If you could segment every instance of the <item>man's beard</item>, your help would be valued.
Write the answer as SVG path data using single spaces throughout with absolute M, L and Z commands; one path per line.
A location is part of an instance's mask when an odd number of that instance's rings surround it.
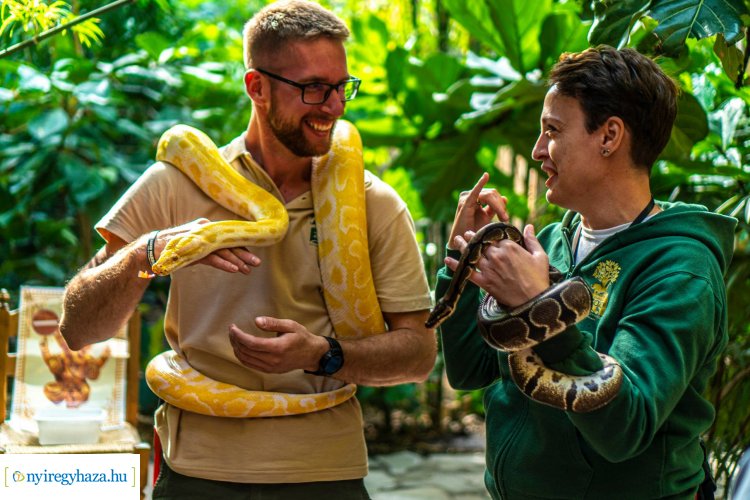
M 311 157 L 323 155 L 328 152 L 331 146 L 331 138 L 335 125 L 331 128 L 331 132 L 326 142 L 318 145 L 312 143 L 305 137 L 302 125 L 298 125 L 289 121 L 285 121 L 275 113 L 276 106 L 272 106 L 268 115 L 270 128 L 276 138 L 288 149 L 297 156 L 302 157 Z

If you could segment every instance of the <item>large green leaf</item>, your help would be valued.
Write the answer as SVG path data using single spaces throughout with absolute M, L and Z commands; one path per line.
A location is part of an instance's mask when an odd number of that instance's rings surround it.
M 711 82 L 708 76 L 704 73 L 700 74 L 691 75 L 691 79 L 692 93 L 696 98 L 704 109 L 707 111 L 712 109 L 714 105 L 714 100 L 717 94 L 717 89 Z
M 541 68 L 545 69 L 555 63 L 562 52 L 577 52 L 583 50 L 587 47 L 587 25 L 581 22 L 577 15 L 572 12 L 559 12 L 548 15 L 543 22 L 540 35 L 541 52 L 539 60 Z
M 733 82 L 737 82 L 744 68 L 743 63 L 743 51 L 735 44 L 728 44 L 722 33 L 718 34 L 713 47 L 715 53 L 719 58 L 722 64 L 722 67 L 727 75 Z
M 393 147 L 401 146 L 407 141 L 417 137 L 418 131 L 409 123 L 400 117 L 390 116 L 370 116 L 356 121 L 357 127 L 362 137 L 363 143 L 368 147 L 388 146 Z
M 463 114 L 455 124 L 459 130 L 466 131 L 475 126 L 486 126 L 491 123 L 498 123 L 513 110 L 522 108 L 530 104 L 539 104 L 540 109 L 547 90 L 544 85 L 526 80 L 521 80 L 505 86 L 496 92 L 492 97 L 485 100 L 472 99 L 474 110 Z M 532 123 L 537 126 L 538 115 Z
M 351 24 L 352 40 L 347 48 L 348 58 L 355 69 L 366 67 L 356 73 L 360 78 L 367 77 L 368 70 L 376 70 L 381 68 L 388 54 L 388 49 L 389 34 L 387 25 L 383 20 L 372 14 L 352 19 Z
M 664 54 L 677 54 L 682 48 L 688 37 L 699 39 L 708 37 L 722 32 L 728 44 L 736 43 L 743 36 L 741 16 L 748 13 L 743 0 L 654 0 L 649 16 L 657 20 L 659 24 L 654 31 L 661 41 Z
M 466 57 L 466 66 L 471 69 L 478 70 L 492 74 L 498 79 L 496 86 L 502 85 L 504 81 L 519 81 L 523 76 L 513 68 L 506 57 L 500 57 L 498 60 L 482 57 L 470 51 Z
M 51 86 L 49 78 L 35 68 L 21 64 L 17 69 L 20 80 L 18 88 L 23 91 L 39 91 L 44 93 L 49 91 Z
M 136 35 L 135 40 L 136 44 L 150 55 L 152 59 L 157 60 L 162 52 L 169 47 L 171 43 L 169 39 L 168 39 L 158 32 L 147 32 Z
M 539 0 L 531 2 L 523 0 L 477 0 L 469 2 L 462 0 L 444 0 L 444 4 L 454 18 L 476 37 L 495 51 L 498 56 L 506 56 L 516 70 L 523 74 L 537 66 L 540 51 L 538 39 L 544 14 L 551 10 L 552 0 Z
M 492 49 L 499 55 L 506 55 L 506 51 L 504 42 L 498 31 L 492 22 L 490 15 L 489 8 L 485 0 L 479 0 L 470 2 L 466 2 L 462 0 L 444 0 L 443 3 L 450 13 L 452 17 L 466 29 L 474 37 Z
M 183 74 L 196 78 L 200 83 L 204 83 L 216 85 L 222 83 L 224 79 L 222 75 L 212 72 L 209 68 L 202 66 L 191 66 L 187 65 L 182 67 Z
M 696 142 L 704 138 L 708 132 L 708 127 L 706 114 L 697 99 L 691 94 L 683 90 L 679 95 L 677 103 L 678 111 L 675 123 L 675 127 L 680 129 L 691 141 Z
M 625 0 L 612 2 L 607 0 L 597 0 L 594 5 L 595 20 L 589 33 L 589 40 L 592 45 L 605 44 L 620 47 L 627 43 L 635 23 L 645 15 L 654 19 L 659 23 L 653 31 L 660 42 L 659 51 L 675 57 L 683 48 L 688 37 L 699 39 L 722 33 L 730 45 L 737 42 L 743 36 L 741 16 L 749 13 L 742 0 Z
M 682 91 L 678 98 L 678 113 L 672 131 L 669 143 L 659 157 L 679 162 L 688 159 L 695 143 L 706 137 L 709 130 L 708 125 L 708 120 L 705 112 L 698 100 L 692 94 Z
M 394 161 L 394 166 L 403 166 L 414 174 L 414 186 L 420 193 L 428 217 L 434 220 L 451 220 L 455 211 L 456 193 L 473 185 L 482 171 L 475 157 L 481 140 L 479 134 L 467 134 L 465 135 L 454 135 L 436 140 L 418 143 L 413 149 L 407 150 Z
M 634 24 L 647 10 L 652 2 L 648 0 L 630 0 L 614 1 L 598 0 L 594 2 L 595 19 L 588 36 L 589 41 L 592 45 L 605 44 L 615 47 L 621 47 L 627 42 Z
M 447 54 L 438 52 L 427 57 L 422 64 L 413 64 L 411 67 L 411 72 L 417 79 L 416 83 L 418 88 L 426 93 L 437 92 L 442 92 L 446 90 L 457 81 L 464 71 L 462 64 L 454 57 Z
M 54 64 L 50 79 L 53 86 L 65 91 L 71 91 L 74 86 L 87 81 L 93 77 L 92 73 L 95 69 L 95 64 L 93 61 L 67 58 L 58 61 Z
M 52 136 L 62 132 L 69 126 L 69 116 L 61 109 L 55 109 L 40 115 L 31 121 L 28 125 L 28 129 L 31 136 L 38 141 L 42 142 L 48 139 Z
M 62 171 L 66 181 L 70 189 L 70 193 L 77 206 L 85 206 L 87 202 L 101 195 L 106 188 L 106 184 L 103 177 L 94 169 L 84 164 L 74 157 L 69 155 L 61 155 L 60 159 Z
M 110 84 L 109 80 L 104 79 L 102 80 L 89 80 L 80 84 L 74 88 L 74 94 L 81 104 L 91 104 L 99 106 L 104 106 L 109 103 L 110 93 Z
M 33 257 L 33 260 L 37 268 L 43 275 L 56 282 L 64 282 L 66 277 L 66 270 L 58 263 L 50 259 L 43 256 L 38 255 Z
M 721 146 L 723 151 L 727 150 L 733 142 L 736 129 L 744 115 L 745 103 L 743 99 L 739 98 L 732 98 L 722 104 L 719 109 L 711 113 L 709 123 L 711 131 L 717 134 L 721 139 Z
M 405 79 L 405 74 L 409 59 L 409 52 L 402 48 L 397 48 L 389 52 L 384 63 L 387 71 L 387 76 L 388 92 L 393 96 L 399 95 L 403 90 Z
M 470 92 L 462 88 L 467 70 L 455 56 L 437 52 L 423 60 L 413 57 L 406 59 L 403 53 L 399 52 L 387 60 L 394 65 L 399 59 L 403 63 L 393 75 L 389 75 L 389 87 L 394 90 L 396 99 L 400 102 L 404 115 L 424 134 L 431 133 L 435 135 L 445 128 L 452 128 L 454 122 L 460 115 L 469 109 Z

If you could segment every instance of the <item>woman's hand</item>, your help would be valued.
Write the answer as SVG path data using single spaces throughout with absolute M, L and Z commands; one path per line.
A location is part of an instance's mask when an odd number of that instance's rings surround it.
M 518 306 L 537 296 L 549 288 L 549 259 L 535 235 L 533 226 L 529 224 L 524 228 L 524 243 L 526 248 L 510 240 L 502 240 L 487 246 L 475 266 L 476 271 L 472 271 L 469 279 L 495 298 L 497 302 L 509 308 Z M 463 251 L 474 232 L 468 232 L 462 237 L 457 238 L 459 251 Z M 446 266 L 455 271 L 458 261 L 447 257 L 445 260 Z
M 448 243 L 448 249 L 458 249 L 465 234 L 469 231 L 475 232 L 492 221 L 496 215 L 503 222 L 510 220 L 506 209 L 507 199 L 494 189 L 483 189 L 489 179 L 489 174 L 484 173 L 475 186 L 469 191 L 462 192 L 459 198 L 456 214 Z

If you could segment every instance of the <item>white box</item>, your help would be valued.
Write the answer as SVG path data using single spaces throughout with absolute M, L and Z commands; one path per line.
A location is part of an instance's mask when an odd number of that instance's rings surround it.
M 105 418 L 105 412 L 100 408 L 82 408 L 70 409 L 62 407 L 52 407 L 39 410 L 35 416 L 39 432 L 39 444 L 44 445 L 77 444 L 92 444 L 98 442 L 101 429 L 101 425 Z

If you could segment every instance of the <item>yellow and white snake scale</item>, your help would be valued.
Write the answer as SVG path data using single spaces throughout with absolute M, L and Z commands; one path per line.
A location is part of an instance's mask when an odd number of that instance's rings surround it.
M 171 239 L 152 268 L 153 272 L 159 275 L 166 275 L 202 258 L 219 249 L 243 246 L 264 246 L 276 243 L 285 236 L 289 223 L 288 215 L 282 203 L 270 193 L 245 178 L 224 160 L 215 144 L 201 131 L 185 125 L 176 125 L 163 134 L 157 146 L 157 160 L 173 165 L 183 172 L 208 196 L 226 209 L 243 217 L 249 221 L 234 220 L 210 222 L 195 229 L 186 235 Z
M 385 326 L 373 283 L 368 249 L 364 175 L 360 136 L 352 124 L 339 119 L 335 127 L 331 150 L 325 156 L 314 158 L 311 182 L 319 244 L 318 249 L 325 300 L 337 337 L 354 338 L 385 332 Z M 158 145 L 157 160 L 175 166 L 191 179 L 200 189 L 219 204 L 249 220 L 220 221 L 208 223 L 182 237 L 171 240 L 153 267 L 155 274 L 168 274 L 206 256 L 217 249 L 244 246 L 272 245 L 284 238 L 288 225 L 288 216 L 282 203 L 269 193 L 246 179 L 224 160 L 215 144 L 200 130 L 178 124 L 164 133 Z M 155 394 L 172 405 L 191 412 L 215 416 L 240 418 L 282 416 L 319 411 L 340 404 L 355 395 L 356 386 L 350 383 L 334 391 L 310 394 L 294 394 L 248 390 L 212 379 L 192 368 L 186 359 L 172 350 L 153 358 L 146 370 L 146 381 Z

